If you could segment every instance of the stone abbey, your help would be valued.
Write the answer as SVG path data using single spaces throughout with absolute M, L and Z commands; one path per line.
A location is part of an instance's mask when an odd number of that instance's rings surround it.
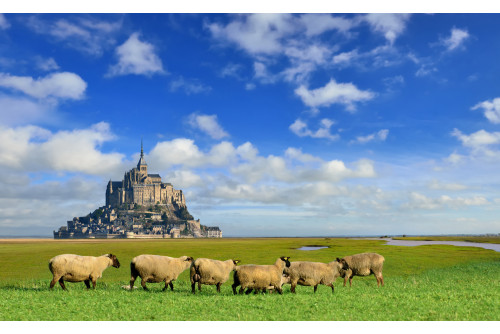
M 106 191 L 106 206 L 120 207 L 128 204 L 132 204 L 144 206 L 160 204 L 169 206 L 175 209 L 186 207 L 185 199 L 182 190 L 177 190 L 169 183 L 163 183 L 159 174 L 148 174 L 148 166 L 144 157 L 143 148 L 141 143 L 141 155 L 137 167 L 125 173 L 122 181 L 109 181 Z
M 60 227 L 58 231 L 54 231 L 54 239 L 60 239 L 115 238 L 222 238 L 222 231 L 216 226 L 205 226 L 200 224 L 200 220 L 194 220 L 187 208 L 183 191 L 174 189 L 172 184 L 162 182 L 160 174 L 148 174 L 148 166 L 144 157 L 143 147 L 141 142 L 141 154 L 137 167 L 125 173 L 122 181 L 108 181 L 105 198 L 106 205 L 83 217 L 74 217 L 73 220 L 67 221 L 67 226 Z

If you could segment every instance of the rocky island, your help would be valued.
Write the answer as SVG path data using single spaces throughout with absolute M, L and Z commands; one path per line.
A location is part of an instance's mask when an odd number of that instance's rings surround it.
M 137 167 L 125 173 L 122 181 L 109 181 L 106 190 L 106 205 L 83 217 L 74 217 L 72 221 L 67 221 L 67 226 L 60 227 L 58 231 L 54 231 L 54 239 L 118 238 L 222 238 L 222 232 L 218 227 L 214 227 L 201 225 L 199 219 L 195 220 L 188 210 L 182 190 L 177 190 L 169 183 L 163 183 L 160 174 L 148 174 L 148 166 L 144 157 L 143 147 L 141 142 L 141 154 Z

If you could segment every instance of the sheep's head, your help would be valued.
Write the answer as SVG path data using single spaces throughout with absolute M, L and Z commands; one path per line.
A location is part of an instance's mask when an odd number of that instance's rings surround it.
M 285 262 L 285 266 L 287 267 L 291 267 L 290 266 L 289 258 L 291 257 L 280 257 L 281 260 Z
M 349 268 L 349 267 L 346 260 L 343 258 L 341 259 L 337 258 L 337 262 L 339 262 L 341 266 L 341 269 L 346 270 L 350 269 Z
M 188 256 L 187 255 L 184 261 L 193 262 L 194 260 L 192 257 Z
M 108 253 L 108 257 L 112 260 L 112 266 L 116 268 L 119 268 L 120 266 L 120 264 L 116 256 L 117 255 L 109 254 Z

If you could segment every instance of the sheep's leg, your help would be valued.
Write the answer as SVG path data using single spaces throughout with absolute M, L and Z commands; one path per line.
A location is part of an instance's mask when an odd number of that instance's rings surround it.
M 196 282 L 193 282 L 191 285 L 193 295 L 194 293 L 195 295 L 195 291 L 196 289 L 195 290 Z
M 348 275 L 346 274 L 344 278 L 344 282 L 343 285 L 345 288 L 348 279 Z
M 232 285 L 233 295 L 236 295 L 237 294 L 236 289 L 236 288 L 238 285 L 239 284 L 235 283 Z
M 172 292 L 174 289 L 172 281 L 171 280 L 169 284 Z
M 92 284 L 94 291 L 96 288 L 96 278 L 92 278 Z
M 130 291 L 133 291 L 134 284 L 137 277 L 138 276 L 134 277 L 132 274 L 130 282 Z
M 330 284 L 325 284 L 328 286 L 332 288 L 332 293 L 334 293 L 334 287 L 333 283 L 328 283 Z
M 248 288 L 246 292 L 244 293 L 248 295 L 249 294 L 253 291 L 253 288 Z M 256 292 L 258 292 L 257 289 Z
M 381 285 L 384 286 L 384 283 L 383 276 L 381 273 L 380 276 Z
M 316 293 L 318 285 L 316 285 L 318 284 L 314 285 L 314 293 Z
M 239 292 L 239 294 L 243 294 L 244 292 L 244 288 L 245 287 L 241 286 Z
M 84 282 L 87 288 L 87 290 L 90 289 L 90 280 L 85 280 Z
M 59 284 L 60 284 L 63 290 L 67 290 L 64 283 L 62 276 L 59 280 Z
M 50 284 L 50 289 L 53 289 L 54 286 L 58 280 L 58 277 L 57 279 L 55 275 L 53 278 L 53 279 Z
M 298 282 L 294 281 L 292 282 L 291 283 L 291 291 L 292 293 L 296 293 L 295 289 L 297 284 L 297 283 Z
M 220 293 L 221 291 L 221 283 L 217 283 L 216 285 L 217 289 L 217 292 Z
M 161 290 L 163 291 L 165 291 L 169 288 L 168 287 L 169 282 L 165 281 L 165 285 L 163 289 Z
M 141 285 L 145 291 L 148 291 L 148 289 L 146 285 L 147 278 L 146 280 L 146 278 L 142 278 L 141 281 Z
M 201 283 L 202 282 L 198 281 L 198 290 L 201 291 Z
M 275 288 L 278 292 L 281 296 L 283 293 L 282 288 L 280 287 L 275 286 Z
M 352 286 L 352 282 L 353 276 L 352 274 L 349 278 L 349 282 L 351 288 Z

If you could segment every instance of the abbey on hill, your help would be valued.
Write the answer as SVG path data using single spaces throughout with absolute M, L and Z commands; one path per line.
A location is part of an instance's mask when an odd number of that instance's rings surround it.
M 209 227 L 200 224 L 200 220 L 195 220 L 189 213 L 182 190 L 177 190 L 169 183 L 163 183 L 159 174 L 148 174 L 148 166 L 144 157 L 143 148 L 141 142 L 141 154 L 137 167 L 125 173 L 122 181 L 109 181 L 106 190 L 106 205 L 83 217 L 76 217 L 54 232 L 54 239 L 76 238 L 158 238 L 201 237 L 211 237 L 222 238 L 222 231 L 217 227 Z

